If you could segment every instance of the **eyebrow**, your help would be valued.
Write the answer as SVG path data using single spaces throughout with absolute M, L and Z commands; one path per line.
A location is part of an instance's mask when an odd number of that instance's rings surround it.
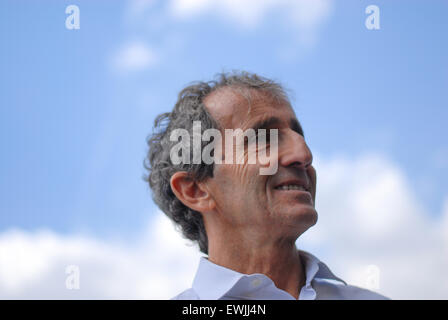
M 270 127 L 274 126 L 278 126 L 281 122 L 281 121 L 279 118 L 275 117 L 270 117 L 270 118 L 256 122 L 252 127 L 255 131 L 258 131 L 260 129 L 267 129 Z
M 304 132 L 302 127 L 297 119 L 292 118 L 291 120 L 290 118 L 290 125 L 292 129 L 293 130 L 298 133 L 304 137 Z
M 271 118 L 266 119 L 255 123 L 252 127 L 256 132 L 260 129 L 267 129 L 274 126 L 278 126 L 283 121 L 279 118 L 275 117 L 271 117 Z M 297 119 L 293 118 L 291 118 L 289 122 L 289 124 L 291 129 L 304 137 L 304 133 L 302 128 L 300 124 Z

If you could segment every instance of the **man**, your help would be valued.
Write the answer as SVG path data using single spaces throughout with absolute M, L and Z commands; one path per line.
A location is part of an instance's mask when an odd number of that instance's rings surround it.
M 156 130 L 148 141 L 149 149 L 146 166 L 149 172 L 147 179 L 153 192 L 153 198 L 164 213 L 179 226 L 185 237 L 198 243 L 200 250 L 209 256 L 201 259 L 192 287 L 178 295 L 174 299 L 386 299 L 381 295 L 349 285 L 334 275 L 327 266 L 312 255 L 296 248 L 296 240 L 309 228 L 317 222 L 317 213 L 315 209 L 316 183 L 316 173 L 312 165 L 312 154 L 305 141 L 303 130 L 281 85 L 271 80 L 245 72 L 220 74 L 216 81 L 195 83 L 182 90 L 172 112 L 161 114 L 155 121 Z M 194 125 L 199 122 L 202 130 L 215 129 L 223 134 L 222 140 L 216 138 L 214 147 L 228 146 L 215 149 L 214 160 L 224 160 L 208 164 L 203 162 L 191 161 L 191 154 L 183 155 L 183 161 L 173 161 L 173 148 L 180 143 L 173 135 L 179 128 L 190 134 L 183 146 L 194 148 Z M 258 143 L 253 150 L 258 154 L 264 149 L 271 151 L 270 162 L 274 162 L 276 170 L 270 174 L 260 174 L 260 169 L 270 164 L 262 161 L 248 162 L 250 139 L 243 140 L 243 159 L 233 159 L 234 137 L 224 134 L 229 129 L 260 132 L 269 132 L 273 135 L 264 143 Z M 199 154 L 208 142 L 203 140 L 199 146 Z M 227 161 L 228 152 L 232 152 L 231 161 Z

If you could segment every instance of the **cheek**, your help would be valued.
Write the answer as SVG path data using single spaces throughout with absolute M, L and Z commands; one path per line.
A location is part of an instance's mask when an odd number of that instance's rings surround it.
M 215 166 L 213 181 L 213 189 L 214 193 L 217 197 L 223 201 L 229 201 L 229 199 L 236 199 L 240 194 L 244 193 L 244 183 L 241 174 L 240 170 L 233 165 L 220 164 Z
M 265 190 L 265 177 L 259 174 L 259 165 L 249 164 L 245 163 L 240 165 L 235 166 L 232 171 L 242 189 L 244 189 L 246 193 L 251 194 L 255 193 L 258 195 L 260 192 Z
M 266 193 L 266 176 L 262 176 L 258 174 L 259 167 L 255 165 L 250 165 L 243 164 L 239 165 L 218 165 L 214 174 L 212 191 L 219 211 L 224 214 L 225 220 L 229 221 L 234 225 L 242 225 L 262 223 L 265 221 L 266 211 L 269 208 L 268 197 Z
M 255 201 L 259 202 L 266 198 L 266 182 L 267 176 L 259 175 L 259 166 L 245 163 L 246 164 L 229 165 L 222 164 L 217 166 L 214 173 L 216 188 L 218 188 L 218 192 L 225 193 L 227 194 L 226 198 L 233 199 L 245 199 L 245 202 L 251 202 Z

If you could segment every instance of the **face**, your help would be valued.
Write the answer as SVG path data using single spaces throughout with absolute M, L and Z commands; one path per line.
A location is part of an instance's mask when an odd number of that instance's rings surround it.
M 246 161 L 242 164 L 215 164 L 214 176 L 205 182 L 216 205 L 216 211 L 219 215 L 219 222 L 233 230 L 248 233 L 252 232 L 288 238 L 296 238 L 317 222 L 317 213 L 314 206 L 316 179 L 315 171 L 311 164 L 312 160 L 312 154 L 304 139 L 302 129 L 290 105 L 285 102 L 279 102 L 268 95 L 255 91 L 251 91 L 250 107 L 247 99 L 239 93 L 229 88 L 225 88 L 214 93 L 207 97 L 204 102 L 212 117 L 217 120 L 222 129 L 265 129 L 268 134 L 270 129 L 278 129 L 278 156 L 270 160 L 278 162 L 278 171 L 272 175 L 260 175 L 260 163 L 250 164 Z M 269 143 L 265 148 L 269 150 Z

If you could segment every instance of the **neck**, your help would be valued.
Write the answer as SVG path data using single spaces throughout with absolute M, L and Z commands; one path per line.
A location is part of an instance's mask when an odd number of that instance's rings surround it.
M 270 239 L 267 242 L 265 236 L 261 239 L 254 239 L 253 234 L 249 240 L 248 237 L 238 237 L 236 234 L 222 233 L 220 231 L 219 235 L 224 235 L 225 239 L 213 237 L 209 237 L 209 260 L 214 263 L 241 273 L 246 274 L 260 273 L 269 277 L 275 284 L 278 288 L 287 292 L 297 299 L 299 295 L 299 289 L 305 284 L 305 275 L 303 266 L 295 244 L 295 239 Z

